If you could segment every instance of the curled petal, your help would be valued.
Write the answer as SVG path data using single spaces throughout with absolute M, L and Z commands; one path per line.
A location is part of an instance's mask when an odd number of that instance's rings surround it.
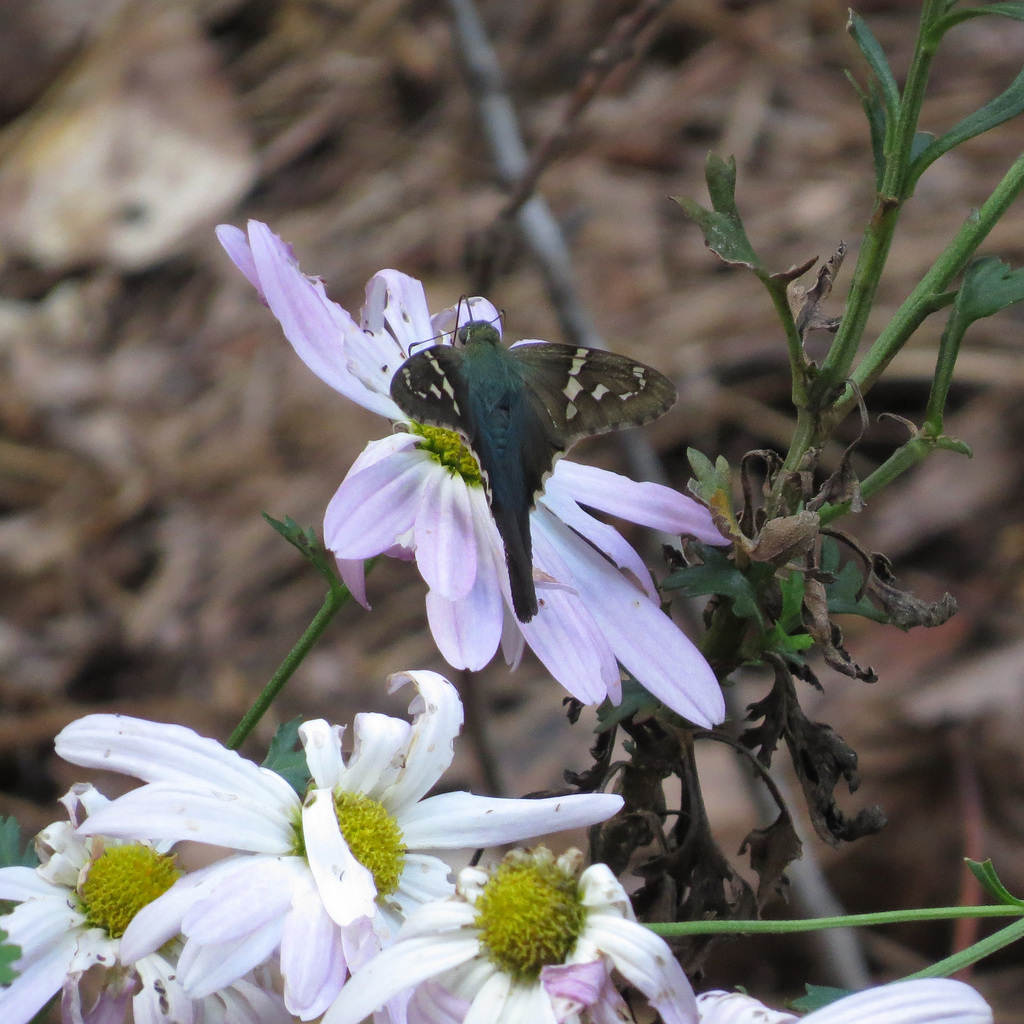
M 402 762 L 412 729 L 409 723 L 397 718 L 377 713 L 358 713 L 353 721 L 353 748 L 347 764 L 338 774 L 332 785 L 337 785 L 346 791 L 364 793 L 377 799 L 397 769 L 394 764 Z
M 402 419 L 388 391 L 374 391 L 353 373 L 346 345 L 361 342 L 362 332 L 345 310 L 327 298 L 322 281 L 306 277 L 300 270 L 291 251 L 266 225 L 256 221 L 249 221 L 249 239 L 254 266 L 259 282 L 259 289 L 295 351 L 312 371 L 334 389 L 366 408 L 393 419 Z
M 340 831 L 333 802 L 328 792 L 316 789 L 303 805 L 302 820 L 308 863 L 327 912 L 339 926 L 344 927 L 359 918 L 373 916 L 377 891 L 372 874 L 352 854 Z
M 593 914 L 588 918 L 584 934 L 593 941 L 602 952 L 610 958 L 619 972 L 645 995 L 652 1007 L 658 1011 L 666 1024 L 696 1024 L 698 1017 L 696 998 L 678 961 L 664 940 L 640 924 L 609 915 Z
M 411 731 L 401 768 L 396 778 L 380 791 L 379 798 L 396 817 L 403 816 L 405 809 L 419 800 L 432 788 L 451 764 L 454 757 L 454 742 L 463 724 L 463 708 L 456 689 L 446 678 L 435 672 L 421 670 L 393 674 L 388 681 L 388 692 L 393 692 L 411 681 L 417 690 L 408 710 L 413 716 Z

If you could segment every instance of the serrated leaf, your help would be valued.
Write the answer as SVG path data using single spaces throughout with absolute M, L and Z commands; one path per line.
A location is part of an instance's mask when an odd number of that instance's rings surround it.
M 332 588 L 343 588 L 334 566 L 333 556 L 322 548 L 312 527 L 303 529 L 289 516 L 285 516 L 284 521 L 279 521 L 264 511 L 262 515 L 272 528 L 301 553 L 328 582 Z
M 267 756 L 262 765 L 284 778 L 300 796 L 304 795 L 309 781 L 310 775 L 304 751 L 299 744 L 298 728 L 303 719 L 299 716 L 279 726 L 271 742 Z
M 21 957 L 22 953 L 20 946 L 7 943 L 8 934 L 0 929 L 0 985 L 9 985 L 15 981 L 18 975 L 12 966 Z
M 734 613 L 738 618 L 754 618 L 764 628 L 765 623 L 757 602 L 757 594 L 749 579 L 720 550 L 700 545 L 699 549 L 703 564 L 688 566 L 676 570 L 663 581 L 662 588 L 676 591 L 684 596 L 719 595 L 731 599 Z
M 981 134 L 1009 120 L 1024 111 L 1024 70 L 1022 70 L 1007 89 L 978 110 L 964 118 L 945 133 L 937 138 L 918 155 L 911 165 L 909 172 L 909 180 L 914 183 L 929 165 L 945 153 L 964 142 Z
M 965 862 L 968 868 L 988 893 L 1002 905 L 1012 906 L 1024 908 L 1024 901 L 1012 895 L 998 878 L 990 859 L 983 862 L 977 862 L 965 857 Z
M 809 984 L 805 984 L 806 994 L 788 1003 L 792 1009 L 805 1013 L 820 1009 L 852 994 L 852 990 L 835 987 Z
M 714 464 L 699 450 L 692 448 L 687 448 L 687 458 L 696 477 L 689 482 L 689 490 L 709 504 L 717 492 L 730 493 L 732 482 L 732 475 L 730 466 L 724 456 L 719 455 Z
M 736 167 L 734 158 L 723 159 L 712 153 L 706 160 L 705 175 L 713 210 L 708 210 L 687 197 L 673 197 L 702 230 L 706 245 L 726 263 L 748 267 L 764 280 L 768 280 L 768 273 L 747 237 L 735 200 Z
M 898 114 L 900 103 L 899 89 L 882 48 L 871 32 L 866 22 L 852 10 L 849 16 L 847 29 L 865 58 L 882 91 L 888 123 L 894 123 Z

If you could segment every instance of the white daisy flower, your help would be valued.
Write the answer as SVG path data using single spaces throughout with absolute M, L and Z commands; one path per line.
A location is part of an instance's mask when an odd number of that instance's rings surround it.
M 115 801 L 86 823 L 86 829 L 129 838 L 141 834 L 243 851 L 187 876 L 133 919 L 122 941 L 122 954 L 130 962 L 142 957 L 180 931 L 186 938 L 178 970 L 186 991 L 198 997 L 215 991 L 249 971 L 279 949 L 286 1007 L 304 1020 L 316 1017 L 335 998 L 349 972 L 378 951 L 415 907 L 452 894 L 448 865 L 427 851 L 492 846 L 604 821 L 620 810 L 622 798 L 609 794 L 588 794 L 537 800 L 497 799 L 456 792 L 424 798 L 453 760 L 453 744 L 463 721 L 462 706 L 454 686 L 437 673 L 419 670 L 390 677 L 390 691 L 412 681 L 418 692 L 410 707 L 413 723 L 380 714 L 359 714 L 354 721 L 352 751 L 347 760 L 342 754 L 343 729 L 319 720 L 305 723 L 299 730 L 313 782 L 303 800 L 282 777 L 181 726 L 157 724 L 120 716 L 93 715 L 71 724 L 56 738 L 57 753 L 74 764 L 128 773 L 148 783 Z
M 46 827 L 35 840 L 41 866 L 0 868 L 0 899 L 17 902 L 14 910 L 0 918 L 0 929 L 7 933 L 7 942 L 20 947 L 21 957 L 12 965 L 18 976 L 11 984 L 0 988 L 0 1019 L 5 1024 L 26 1024 L 60 991 L 64 1024 L 122 1020 L 130 1000 L 135 1024 L 285 1024 L 291 1019 L 278 995 L 248 980 L 194 1003 L 177 979 L 176 955 L 181 945 L 173 940 L 161 949 L 130 961 L 123 956 L 122 935 L 139 912 L 170 889 L 181 873 L 163 843 L 125 842 L 98 834 L 86 835 L 78 830 L 83 820 L 109 806 L 109 800 L 89 785 L 75 785 L 62 800 L 71 820 Z M 101 969 L 101 983 L 93 1005 L 84 1007 L 80 981 L 91 968 Z
M 963 983 L 948 979 L 919 979 L 894 983 L 865 990 L 842 998 L 801 1018 L 790 1013 L 770 1009 L 752 997 L 736 992 L 713 991 L 701 994 L 697 1000 L 701 1024 L 797 1024 L 888 1024 L 993 1024 L 992 1010 L 978 992 Z
M 493 872 L 468 867 L 460 873 L 455 897 L 419 908 L 410 915 L 393 944 L 356 972 L 324 1016 L 322 1024 L 356 1024 L 403 989 L 416 988 L 408 1007 L 409 1023 L 430 1021 L 476 1024 L 608 1024 L 633 1020 L 612 981 L 613 970 L 644 993 L 665 1024 L 697 1024 L 697 1003 L 684 973 L 665 941 L 636 922 L 627 894 L 606 865 L 596 864 L 582 872 L 582 855 L 575 849 L 557 858 L 543 846 L 533 851 L 512 850 Z

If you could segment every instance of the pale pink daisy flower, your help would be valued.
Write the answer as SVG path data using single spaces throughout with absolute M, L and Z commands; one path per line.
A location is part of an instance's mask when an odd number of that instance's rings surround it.
M 390 689 L 413 682 L 412 722 L 380 714 L 356 715 L 350 755 L 342 755 L 343 729 L 320 720 L 305 723 L 299 730 L 312 780 L 303 798 L 283 778 L 187 728 L 112 715 L 91 715 L 68 726 L 56 739 L 57 754 L 74 764 L 126 773 L 148 783 L 99 810 L 83 828 L 126 838 L 142 835 L 204 843 L 238 852 L 187 876 L 134 917 L 121 942 L 122 957 L 133 963 L 181 931 L 186 940 L 178 965 L 180 981 L 192 996 L 211 994 L 279 952 L 286 1006 L 304 1021 L 320 1015 L 338 993 L 349 973 L 389 942 L 408 913 L 421 904 L 446 897 L 453 891 L 449 867 L 435 852 L 493 846 L 605 821 L 622 807 L 622 798 L 611 794 L 585 794 L 536 800 L 488 798 L 463 792 L 426 796 L 451 763 L 463 716 L 462 705 L 453 685 L 435 672 L 417 671 L 391 676 Z
M 11 984 L 0 987 L 0 1019 L 5 1024 L 26 1024 L 59 992 L 64 1024 L 122 1021 L 130 1003 L 135 1024 L 288 1024 L 292 1019 L 279 995 L 250 978 L 237 977 L 233 984 L 195 1001 L 179 983 L 177 957 L 182 945 L 171 935 L 161 949 L 128 959 L 122 949 L 122 936 L 132 920 L 171 886 L 181 873 L 167 852 L 168 844 L 121 840 L 100 834 L 86 835 L 77 829 L 110 802 L 90 785 L 76 785 L 61 801 L 69 812 L 70 822 L 58 822 L 41 831 L 35 842 L 40 864 L 37 868 L 14 866 L 0 869 L 0 898 L 18 905 L 0 921 L 9 943 L 20 947 L 21 955 L 12 967 L 18 975 Z M 94 999 L 83 1004 L 82 978 L 89 971 Z
M 428 587 L 426 607 L 430 629 L 442 655 L 455 668 L 477 670 L 487 665 L 501 645 L 506 662 L 515 667 L 528 644 L 555 679 L 584 704 L 621 700 L 620 664 L 663 703 L 698 726 L 709 727 L 724 719 L 724 702 L 717 679 L 698 649 L 661 609 L 659 596 L 644 561 L 616 530 L 585 512 L 584 506 L 674 535 L 687 534 L 710 544 L 725 544 L 706 509 L 691 499 L 659 484 L 635 482 L 618 474 L 560 459 L 531 515 L 534 574 L 541 608 L 530 622 L 520 622 L 512 612 L 504 548 L 492 517 L 475 459 L 454 432 L 411 422 L 390 398 L 390 378 L 409 356 L 429 344 L 450 342 L 454 330 L 472 320 L 486 320 L 501 330 L 498 312 L 485 298 L 472 298 L 431 317 L 421 283 L 395 270 L 383 270 L 370 279 L 359 324 L 327 296 L 322 281 L 303 275 L 289 247 L 260 222 L 250 221 L 247 235 L 233 226 L 217 228 L 222 244 L 280 322 L 285 335 L 310 369 L 343 395 L 401 425 L 401 431 L 366 445 L 328 506 L 324 527 L 325 542 L 338 558 L 343 580 L 366 605 L 362 560 L 382 553 L 413 559 Z

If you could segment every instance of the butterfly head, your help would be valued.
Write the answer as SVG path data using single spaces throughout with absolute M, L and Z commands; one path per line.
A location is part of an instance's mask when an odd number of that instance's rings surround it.
M 501 335 L 493 323 L 483 320 L 474 320 L 466 323 L 459 328 L 456 337 L 456 343 L 463 348 L 470 349 L 488 345 L 495 346 L 501 346 Z

